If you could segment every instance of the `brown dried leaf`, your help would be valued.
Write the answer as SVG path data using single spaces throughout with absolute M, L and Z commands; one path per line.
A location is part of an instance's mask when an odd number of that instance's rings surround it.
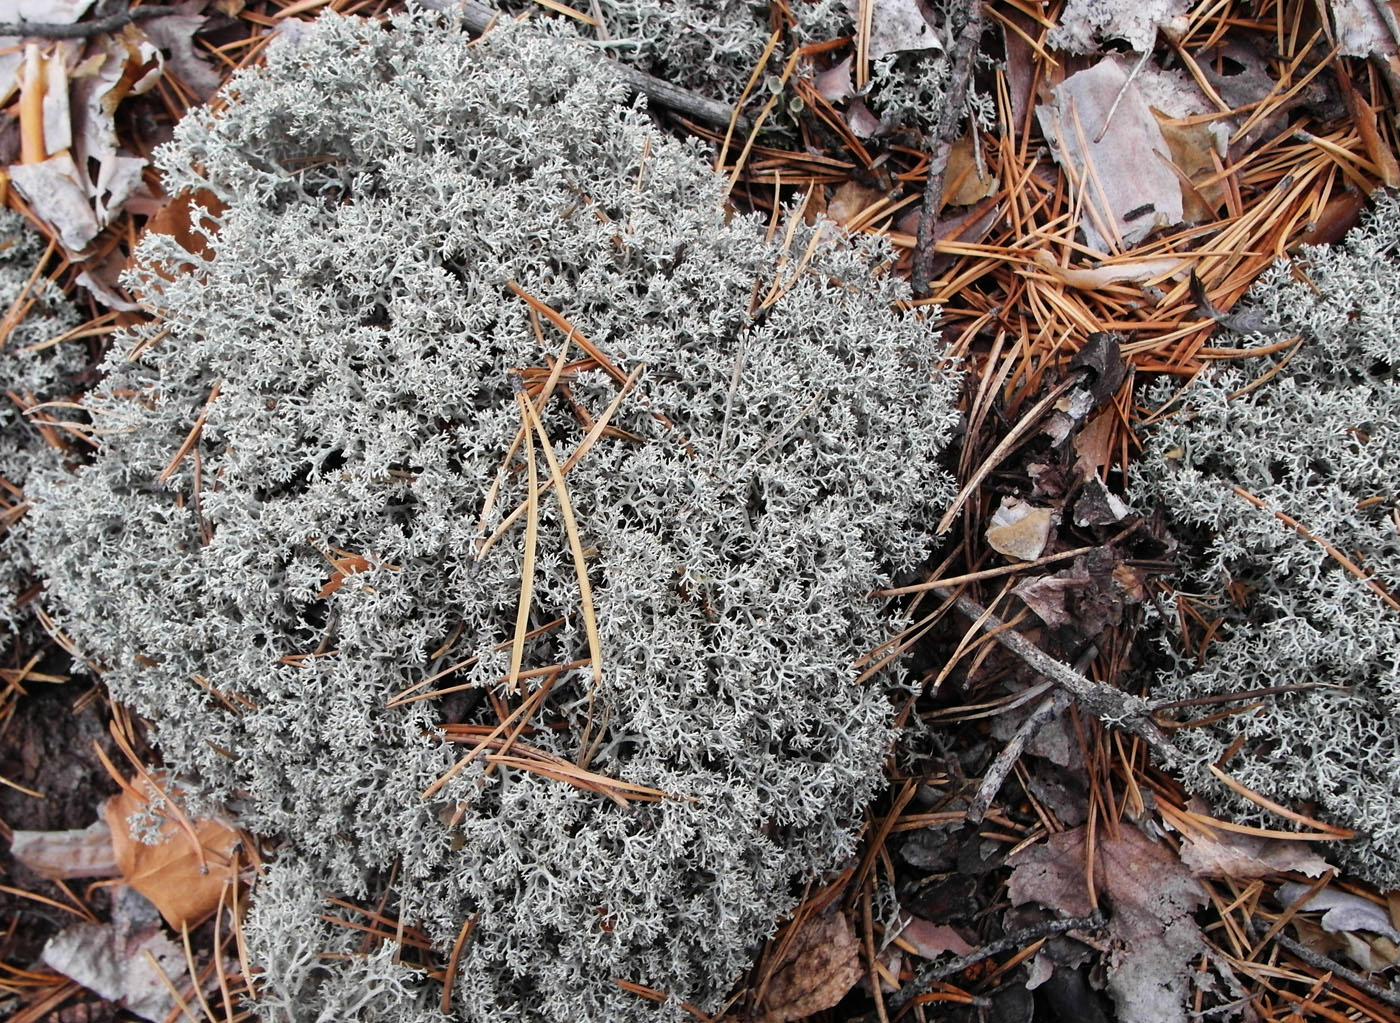
M 1207 900 L 1200 884 L 1170 849 L 1122 822 L 1115 837 L 1100 832 L 1095 843 L 1094 882 L 1103 907 L 1111 912 L 1108 927 L 1113 941 L 1107 953 L 1108 989 L 1115 1003 L 1121 1023 L 1187 1023 L 1194 962 L 1206 948 L 1191 914 Z M 1008 890 L 1013 905 L 1035 902 L 1068 916 L 1085 916 L 1092 907 L 1086 883 L 1086 830 L 1081 827 L 1057 834 L 1015 856 Z
M 883 191 L 865 186 L 853 181 L 847 181 L 837 188 L 827 203 L 826 211 L 829 218 L 842 227 L 846 227 L 874 203 L 886 195 Z
M 1249 880 L 1283 872 L 1298 872 L 1315 878 L 1332 867 L 1304 843 L 1219 831 L 1214 836 L 1184 834 L 1180 852 L 1182 860 L 1195 876 Z
M 919 955 L 926 959 L 933 960 L 942 953 L 949 952 L 956 956 L 968 955 L 976 950 L 952 926 L 935 924 L 919 916 L 913 916 L 900 933 L 900 938 L 909 943 Z
M 129 786 L 104 804 L 104 814 L 111 833 L 117 867 L 125 882 L 152 902 L 172 928 L 179 929 L 183 924 L 193 928 L 214 912 L 226 885 L 237 883 L 232 854 L 239 841 L 237 833 L 214 819 L 194 820 L 194 837 L 168 816 L 161 813 L 160 842 L 150 846 L 131 833 L 129 817 L 149 814 L 156 808 Z M 167 786 L 171 798 L 178 798 L 178 792 Z
M 971 205 L 996 193 L 999 187 L 997 178 L 989 174 L 984 164 L 979 166 L 970 136 L 963 136 L 955 141 L 950 149 L 945 179 L 944 205 L 954 207 Z
M 787 955 L 770 979 L 763 1002 L 766 1023 L 786 1023 L 830 1008 L 840 1002 L 862 976 L 858 941 L 848 921 L 839 911 L 831 911 L 825 916 L 808 918 L 793 937 Z
M 14 831 L 10 851 L 15 858 L 40 876 L 51 879 L 65 879 L 89 877 L 109 877 L 119 872 L 113 850 L 110 830 L 105 820 L 99 819 L 86 829 L 61 831 Z

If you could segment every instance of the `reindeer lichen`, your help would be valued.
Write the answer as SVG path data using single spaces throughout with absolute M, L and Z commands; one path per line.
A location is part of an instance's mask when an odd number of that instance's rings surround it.
M 928 323 L 896 308 L 905 287 L 879 267 L 890 253 L 786 225 L 769 245 L 757 220 L 725 211 L 725 188 L 697 149 L 659 134 L 585 45 L 538 27 L 504 24 L 477 42 L 430 15 L 385 23 L 328 16 L 228 85 L 222 110 L 192 112 L 157 158 L 172 192 L 190 191 L 207 207 L 209 258 L 160 235 L 145 241 L 131 285 L 161 316 L 117 338 L 89 407 L 104 442 L 89 466 L 38 481 L 26 529 L 48 579 L 48 606 L 118 699 L 151 720 L 166 761 L 251 828 L 284 842 L 256 895 L 246 933 L 263 968 L 261 1014 L 266 1019 L 437 1019 L 438 986 L 385 955 L 356 958 L 360 934 L 319 921 L 322 891 L 366 900 L 396 869 L 392 910 L 446 951 L 471 916 L 451 1003 L 462 1018 L 497 1021 L 682 1019 L 680 1000 L 715 1009 L 806 881 L 851 855 L 860 811 L 880 785 L 893 731 L 885 675 L 858 682 L 860 658 L 900 627 L 868 594 L 923 559 L 950 486 L 935 459 L 954 429 L 957 377 Z M 529 518 L 505 521 L 530 496 L 516 385 L 541 387 L 561 350 L 569 362 L 541 416 L 557 461 L 565 464 L 636 373 L 606 431 L 565 475 L 587 568 L 603 663 L 595 683 L 579 578 L 542 450 L 535 451 L 540 525 L 520 689 L 508 687 Z M 526 730 L 436 783 L 514 707 L 538 697 Z M 667 993 L 660 1005 L 622 988 L 619 979 Z M 569 782 L 584 771 L 617 784 Z M 451 691 L 416 703 L 395 697 Z

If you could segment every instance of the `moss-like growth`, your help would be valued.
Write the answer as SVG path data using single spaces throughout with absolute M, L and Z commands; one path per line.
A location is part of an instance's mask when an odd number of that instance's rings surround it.
M 42 423 L 67 417 L 67 412 L 45 410 L 37 418 L 23 415 L 23 410 L 45 402 L 72 397 L 73 377 L 84 367 L 86 352 L 69 345 L 52 346 L 45 344 L 78 324 L 79 315 L 58 288 L 34 272 L 44 252 L 43 241 L 17 213 L 0 208 L 0 313 L 13 325 L 0 341 L 0 494 L 0 656 L 9 655 L 17 634 L 27 627 L 24 611 L 16 606 L 16 598 L 32 581 L 32 566 L 28 550 L 9 529 L 25 511 L 23 490 L 36 467 L 55 467 L 62 456 L 61 445 L 72 439 L 59 428 L 50 426 L 46 437 Z
M 395 909 L 446 950 L 469 915 L 477 921 L 461 962 L 452 1004 L 470 1020 L 560 1021 L 681 1018 L 678 998 L 714 1009 L 805 881 L 851 854 L 860 810 L 880 785 L 892 727 L 880 677 L 858 683 L 855 661 L 896 629 L 868 594 L 923 558 L 950 485 L 934 461 L 953 429 L 956 377 L 926 323 L 894 309 L 904 286 L 871 266 L 883 254 L 797 231 L 789 249 L 763 243 L 760 223 L 725 213 L 723 185 L 696 150 L 658 134 L 585 46 L 507 24 L 478 42 L 425 16 L 378 23 L 326 16 L 302 38 L 272 47 L 266 69 L 236 76 L 223 111 L 192 113 L 159 158 L 171 189 L 205 189 L 221 202 L 207 260 L 159 236 L 145 242 L 135 286 L 161 311 L 163 321 L 118 339 L 91 407 L 105 442 L 89 468 L 45 479 L 26 526 L 46 568 L 53 612 L 121 699 L 154 721 L 166 759 L 255 830 L 286 838 L 277 866 L 258 890 L 247 932 L 264 967 L 265 1019 L 431 1019 L 437 986 L 387 959 L 323 961 L 315 953 L 355 951 L 359 935 L 318 922 L 316 891 L 366 897 L 397 863 Z M 584 337 L 624 373 L 641 372 L 604 436 L 567 472 L 601 636 L 602 680 L 594 684 L 578 579 L 556 496 L 543 494 L 522 692 L 506 687 L 523 573 L 524 522 L 512 524 L 483 558 L 477 541 L 529 496 L 523 455 L 507 456 L 521 424 L 516 371 L 545 376 L 567 333 L 545 322 L 538 337 L 521 290 L 566 317 L 576 332 L 567 358 L 582 361 Z M 572 366 L 541 415 L 561 463 L 620 392 L 617 378 L 591 364 Z M 443 721 L 474 742 L 499 722 L 491 697 L 515 705 L 551 685 L 505 762 L 484 754 L 425 799 L 466 748 L 443 741 Z M 668 795 L 617 803 L 538 767 L 549 758 Z M 618 977 L 670 993 L 660 1006 L 622 989 Z M 394 704 L 395 693 L 449 686 L 456 695 Z
M 1243 608 L 1222 600 L 1206 612 L 1226 618 L 1224 636 L 1211 644 L 1202 664 L 1183 659 L 1159 681 L 1155 695 L 1171 700 L 1300 684 L 1319 688 L 1261 698 L 1259 707 L 1176 736 L 1202 765 L 1193 781 L 1216 792 L 1242 819 L 1277 828 L 1279 819 L 1217 784 L 1205 768 L 1234 748 L 1223 768 L 1246 785 L 1281 803 L 1309 807 L 1329 821 L 1359 831 L 1358 839 L 1338 847 L 1344 864 L 1384 888 L 1400 887 L 1400 661 L 1400 616 L 1391 599 L 1400 593 L 1400 513 L 1394 477 L 1400 461 L 1400 385 L 1396 378 L 1400 317 L 1400 201 L 1382 197 L 1373 215 L 1338 247 L 1309 249 L 1298 263 L 1277 265 L 1253 290 L 1250 315 L 1301 336 L 1301 345 L 1206 376 L 1188 390 L 1185 409 L 1156 430 L 1138 473 L 1140 497 L 1166 505 L 1188 553 L 1186 587 L 1220 595 L 1230 583 Z M 1222 343 L 1255 346 L 1278 342 L 1279 332 L 1233 337 Z

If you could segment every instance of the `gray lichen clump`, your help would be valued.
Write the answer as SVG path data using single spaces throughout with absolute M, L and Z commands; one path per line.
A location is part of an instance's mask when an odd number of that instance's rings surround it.
M 425 16 L 378 23 L 328 16 L 229 85 L 223 110 L 191 114 L 159 157 L 170 190 L 206 190 L 212 260 L 159 236 L 145 242 L 135 286 L 162 316 L 117 341 L 89 406 L 104 443 L 90 466 L 36 486 L 28 528 L 43 556 L 52 613 L 120 699 L 153 721 L 166 759 L 254 830 L 286 840 L 257 893 L 247 931 L 263 974 L 265 1019 L 436 1019 L 439 986 L 383 954 L 358 959 L 359 933 L 320 922 L 322 891 L 369 899 L 397 864 L 391 909 L 448 950 L 467 917 L 476 920 L 459 965 L 452 1006 L 470 1020 L 681 1019 L 680 999 L 715 1009 L 806 881 L 850 855 L 860 811 L 878 787 L 893 731 L 883 675 L 858 683 L 857 660 L 899 628 L 868 594 L 923 558 L 950 485 L 934 460 L 954 429 L 957 377 L 925 322 L 895 309 L 905 289 L 870 261 L 882 255 L 794 228 L 790 247 L 764 243 L 760 222 L 726 213 L 724 187 L 697 150 L 658 134 L 586 46 L 510 24 L 477 41 Z M 595 685 L 579 580 L 542 451 L 535 451 L 540 526 L 520 692 L 507 687 L 524 567 L 525 515 L 478 559 L 479 542 L 529 497 L 517 385 L 542 385 L 567 336 L 569 364 L 541 417 L 561 464 L 624 388 L 583 346 L 636 380 L 603 434 L 564 477 L 586 560 L 603 664 Z M 488 750 L 425 798 L 468 747 L 443 741 L 442 723 L 474 741 L 550 683 L 508 757 Z M 599 776 L 666 793 L 617 802 L 566 780 L 582 764 Z M 460 691 L 420 702 L 393 701 L 413 686 Z M 620 979 L 667 993 L 660 1005 L 622 988 Z
M 1203 765 L 1216 763 L 1246 786 L 1278 802 L 1306 810 L 1360 834 L 1337 848 L 1346 866 L 1385 889 L 1400 886 L 1400 659 L 1400 609 L 1400 520 L 1395 471 L 1400 462 L 1400 383 L 1396 379 L 1400 310 L 1400 201 L 1381 197 L 1373 216 L 1336 248 L 1311 248 L 1296 266 L 1279 265 L 1252 292 L 1253 315 L 1287 331 L 1234 338 L 1223 343 L 1262 346 L 1299 334 L 1301 345 L 1203 378 L 1187 392 L 1187 409 L 1160 427 L 1140 471 L 1142 495 L 1167 505 L 1186 550 L 1199 552 L 1183 585 L 1218 594 L 1231 582 L 1244 607 L 1225 602 L 1203 609 L 1208 617 L 1225 616 L 1224 635 L 1210 644 L 1202 664 L 1182 658 L 1155 691 L 1168 700 L 1292 685 L 1315 686 L 1297 694 L 1261 696 L 1240 714 L 1177 733 L 1177 741 L 1200 760 L 1197 782 L 1214 789 L 1241 818 L 1274 828 L 1288 825 L 1216 783 Z M 1237 703 L 1197 708 L 1202 718 Z
M 17 635 L 28 627 L 26 615 L 16 605 L 16 598 L 33 580 L 28 548 L 10 528 L 24 512 L 23 488 L 38 467 L 56 467 L 63 456 L 63 447 L 71 438 L 59 428 L 46 426 L 49 421 L 63 419 L 68 413 L 46 410 L 36 416 L 25 416 L 23 411 L 41 403 L 72 397 L 73 377 L 84 367 L 86 353 L 69 344 L 46 344 L 80 322 L 78 314 L 56 286 L 34 271 L 44 252 L 43 241 L 16 212 L 0 209 L 0 316 L 7 316 L 12 326 L 0 341 L 0 493 L 0 655 L 9 655 Z
M 608 56 L 705 95 L 731 103 L 738 100 L 757 69 L 757 104 L 768 98 L 765 86 L 776 78 L 794 47 L 854 36 L 861 0 L 806 0 L 788 5 L 783 16 L 786 22 L 765 68 L 759 66 L 773 29 L 771 5 L 763 0 L 600 0 L 583 8 L 599 12 L 601 24 L 581 28 L 586 38 Z M 940 50 L 889 53 L 872 60 L 868 99 L 886 129 L 927 127 L 942 104 L 948 68 Z M 505 0 L 499 5 L 507 10 L 543 16 L 548 12 L 533 0 Z M 793 126 L 781 114 L 768 121 L 767 128 L 784 132 Z M 925 9 L 941 14 L 951 5 L 936 2 Z

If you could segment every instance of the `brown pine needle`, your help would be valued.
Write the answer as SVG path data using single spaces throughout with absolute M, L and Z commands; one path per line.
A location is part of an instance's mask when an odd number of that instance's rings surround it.
M 215 383 L 203 408 L 186 438 L 169 463 L 157 477 L 157 481 L 163 483 L 169 480 L 185 457 L 189 454 L 197 442 L 207 419 L 211 407 L 221 391 L 222 380 Z
M 523 420 L 504 458 L 486 498 L 478 527 L 478 534 L 484 532 L 510 464 L 525 439 L 527 425 Z M 566 363 L 567 355 L 573 335 L 571 333 L 566 336 L 558 356 L 538 397 L 534 400 L 538 410 L 543 411 L 556 387 Z M 486 551 L 483 547 L 476 555 L 478 561 Z M 531 311 L 532 322 L 538 325 L 538 318 Z M 540 330 L 536 327 L 537 336 Z
M 599 366 L 619 383 L 625 381 L 626 375 L 609 359 L 607 355 L 572 324 L 568 319 L 528 292 L 512 280 L 506 282 L 508 289 L 531 306 L 534 310 L 547 319 L 559 329 L 567 334 L 597 362 Z
M 1332 825 L 1290 810 L 1244 785 L 1213 764 L 1209 764 L 1208 768 L 1215 777 L 1237 794 L 1259 806 L 1295 823 L 1327 833 L 1333 841 L 1353 838 L 1355 833 L 1348 829 Z
M 454 943 L 445 971 L 440 1007 L 443 1015 L 451 1014 L 452 993 L 462 953 L 475 927 L 477 916 L 473 914 L 465 920 Z
M 1239 486 L 1232 487 L 1234 493 L 1260 509 L 1272 513 L 1276 519 L 1292 528 L 1303 537 L 1321 546 L 1324 551 L 1344 568 L 1379 596 L 1381 600 L 1394 610 L 1400 611 L 1400 603 L 1377 581 L 1366 573 L 1361 567 L 1328 541 L 1312 533 L 1296 519 L 1282 512 L 1272 509 L 1261 499 Z

